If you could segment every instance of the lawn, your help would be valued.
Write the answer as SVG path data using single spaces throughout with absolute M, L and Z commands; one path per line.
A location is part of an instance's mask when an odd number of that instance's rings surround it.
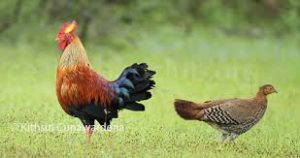
M 64 113 L 57 101 L 55 91 L 55 74 L 60 52 L 56 47 L 55 41 L 46 42 L 42 45 L 38 44 L 21 43 L 11 44 L 4 43 L 0 44 L 0 123 L 0 152 L 3 157 L 57 157 L 61 156 L 90 157 L 211 157 L 300 157 L 300 91 L 300 51 L 299 41 L 290 37 L 281 39 L 268 37 L 255 39 L 242 37 L 229 37 L 216 33 L 193 32 L 189 34 L 167 29 L 158 33 L 153 32 L 137 34 L 132 43 L 127 43 L 114 47 L 100 43 L 96 46 L 90 44 L 86 48 L 90 59 L 95 69 L 110 80 L 116 78 L 125 67 L 135 62 L 147 62 L 152 69 L 157 71 L 155 78 L 156 86 L 153 90 L 153 99 L 144 102 L 146 106 L 146 112 L 121 111 L 118 119 L 113 120 L 113 125 L 122 125 L 125 129 L 118 131 L 96 131 L 92 137 L 91 144 L 85 145 L 85 131 L 71 132 L 50 131 L 44 132 L 32 132 L 21 130 L 16 126 L 20 124 L 59 125 L 81 125 L 79 119 L 71 117 Z M 183 98 L 200 102 L 208 100 L 235 97 L 246 98 L 254 96 L 258 87 L 266 83 L 272 83 L 279 93 L 269 96 L 268 109 L 263 119 L 253 129 L 239 137 L 235 144 L 226 143 L 222 144 L 219 139 L 219 133 L 208 125 L 197 121 L 185 121 L 178 117 L 174 110 L 173 103 L 175 98 Z

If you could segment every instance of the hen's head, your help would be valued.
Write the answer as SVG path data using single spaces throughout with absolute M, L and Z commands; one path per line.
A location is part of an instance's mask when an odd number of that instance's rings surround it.
M 265 95 L 267 95 L 273 93 L 277 93 L 276 89 L 270 84 L 268 84 L 261 86 L 259 89 L 259 91 L 263 93 Z
M 61 27 L 59 32 L 56 38 L 56 39 L 58 42 L 59 43 L 58 46 L 63 52 L 65 48 L 72 42 L 74 38 L 74 34 L 73 34 L 77 28 L 77 24 L 74 20 L 72 23 L 67 22 Z

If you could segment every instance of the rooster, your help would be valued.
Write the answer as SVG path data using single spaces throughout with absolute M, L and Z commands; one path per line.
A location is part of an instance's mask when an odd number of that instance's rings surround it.
M 86 52 L 80 39 L 76 34 L 77 23 L 74 20 L 72 23 L 66 22 L 61 28 L 57 36 L 58 46 L 63 52 L 60 58 L 59 63 L 57 68 L 56 87 L 57 98 L 63 110 L 70 115 L 80 119 L 86 130 L 86 140 L 88 144 L 93 131 L 95 120 L 100 123 L 100 125 L 106 129 L 110 126 L 111 120 L 118 117 L 118 111 L 125 109 L 136 111 L 144 111 L 146 107 L 138 101 L 150 99 L 152 95 L 149 91 L 154 87 L 155 83 L 152 78 L 156 71 L 149 70 L 147 64 L 143 63 L 139 64 L 136 63 L 124 69 L 120 76 L 114 81 L 108 81 L 94 70 L 91 65 Z

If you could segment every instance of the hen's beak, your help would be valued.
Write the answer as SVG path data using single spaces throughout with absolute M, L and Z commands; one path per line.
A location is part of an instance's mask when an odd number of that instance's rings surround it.
M 274 91 L 274 93 L 278 93 L 278 91 L 274 89 L 273 93 Z
M 56 36 L 55 41 L 59 41 L 59 38 L 57 37 Z

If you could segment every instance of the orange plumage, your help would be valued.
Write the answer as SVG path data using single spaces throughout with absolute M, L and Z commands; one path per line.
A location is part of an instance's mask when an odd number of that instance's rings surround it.
M 58 68 L 57 73 L 57 93 L 58 99 L 63 109 L 68 113 L 68 106 L 83 106 L 87 103 L 93 103 L 96 105 L 110 105 L 110 101 L 111 97 L 110 97 L 113 93 L 113 92 L 108 85 L 108 81 L 107 81 L 90 68 L 86 66 L 75 66 L 71 68 L 62 69 Z
M 80 119 L 87 130 L 87 140 L 89 140 L 95 119 L 106 128 L 110 123 L 113 117 L 114 118 L 118 117 L 118 110 L 127 109 L 137 111 L 142 111 L 145 109 L 143 104 L 138 103 L 139 101 L 148 99 L 152 96 L 149 90 L 154 86 L 155 82 L 151 79 L 155 72 L 146 68 L 148 68 L 146 63 L 138 64 L 133 64 L 125 69 L 117 80 L 113 81 L 108 81 L 96 72 L 92 68 L 84 48 L 78 36 L 74 33 L 77 26 L 76 22 L 71 23 L 66 23 L 60 30 L 57 37 L 59 44 L 58 46 L 63 52 L 60 58 L 57 69 L 56 90 L 58 101 L 65 112 Z

